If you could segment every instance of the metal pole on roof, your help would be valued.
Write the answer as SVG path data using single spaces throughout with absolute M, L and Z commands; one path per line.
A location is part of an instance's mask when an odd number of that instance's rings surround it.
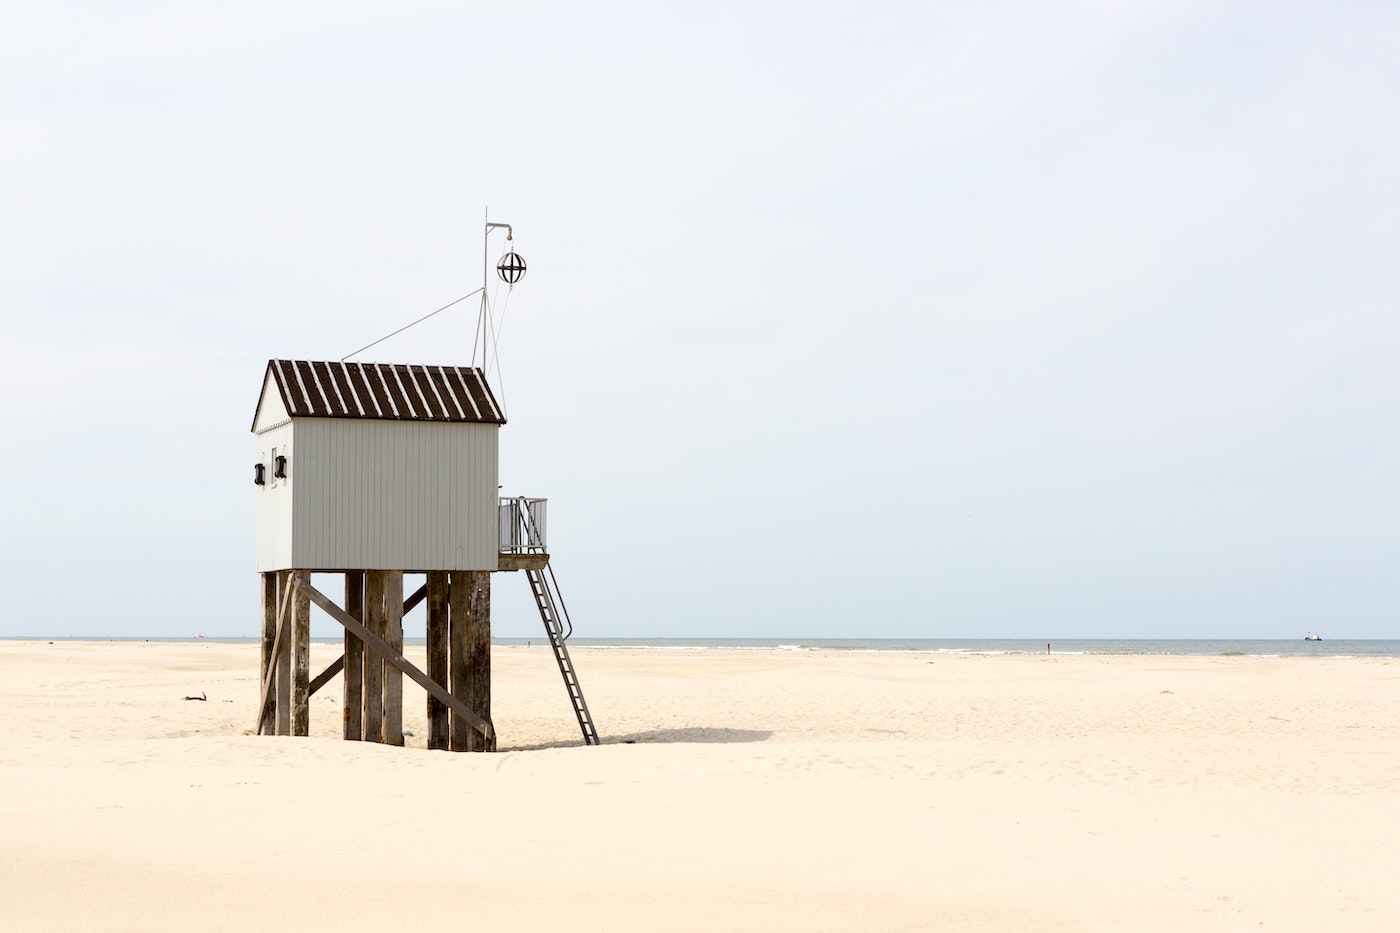
M 482 291 L 480 309 L 473 340 L 473 351 L 471 361 L 471 366 L 476 367 L 476 355 L 478 345 L 484 344 L 484 323 L 488 311 L 487 278 L 487 258 L 489 231 L 489 205 L 484 210 L 483 255 L 483 268 Z
M 489 298 L 487 289 L 489 285 L 489 262 L 488 255 L 490 234 L 494 229 L 503 228 L 507 231 L 507 239 L 513 239 L 513 231 L 510 224 L 489 222 L 489 205 L 484 214 L 483 253 L 483 272 L 481 305 L 473 347 L 472 365 L 476 366 L 476 350 L 479 345 L 482 350 L 482 371 L 486 370 L 489 353 L 490 334 L 488 317 L 489 311 Z

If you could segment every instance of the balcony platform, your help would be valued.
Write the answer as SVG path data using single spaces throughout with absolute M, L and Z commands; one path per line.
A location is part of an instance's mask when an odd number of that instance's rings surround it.
M 508 553 L 504 552 L 499 554 L 497 571 L 543 570 L 549 562 L 549 554 L 537 552 L 521 553 Z

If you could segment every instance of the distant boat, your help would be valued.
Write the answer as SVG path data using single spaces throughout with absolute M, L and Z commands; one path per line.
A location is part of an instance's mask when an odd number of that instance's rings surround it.
M 1304 641 L 1321 641 L 1322 637 L 1312 632 L 1307 632 L 1304 637 Z

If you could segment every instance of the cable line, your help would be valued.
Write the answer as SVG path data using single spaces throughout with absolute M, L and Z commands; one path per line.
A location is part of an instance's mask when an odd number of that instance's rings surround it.
M 473 296 L 485 290 L 484 286 L 479 288 L 404 326 L 395 331 L 340 358 L 342 362 L 396 335 Z

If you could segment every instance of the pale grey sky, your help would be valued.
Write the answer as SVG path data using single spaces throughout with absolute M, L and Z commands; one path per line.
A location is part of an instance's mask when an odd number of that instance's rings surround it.
M 8 11 L 0 35 L 0 340 L 5 414 L 3 580 L 10 595 L 0 634 L 254 634 L 257 622 L 249 423 L 268 357 L 334 359 L 478 286 L 483 206 L 513 227 L 531 272 L 510 298 L 501 351 L 510 421 L 501 438 L 505 491 L 549 497 L 558 575 L 581 635 L 1023 637 L 1400 637 L 1399 263 L 1400 166 L 1400 9 L 1389 3 L 1197 3 L 583 4 L 133 3 L 32 5 Z M 467 362 L 474 318 L 470 302 L 365 354 L 384 362 Z M 497 633 L 534 635 L 524 580 L 497 579 Z

